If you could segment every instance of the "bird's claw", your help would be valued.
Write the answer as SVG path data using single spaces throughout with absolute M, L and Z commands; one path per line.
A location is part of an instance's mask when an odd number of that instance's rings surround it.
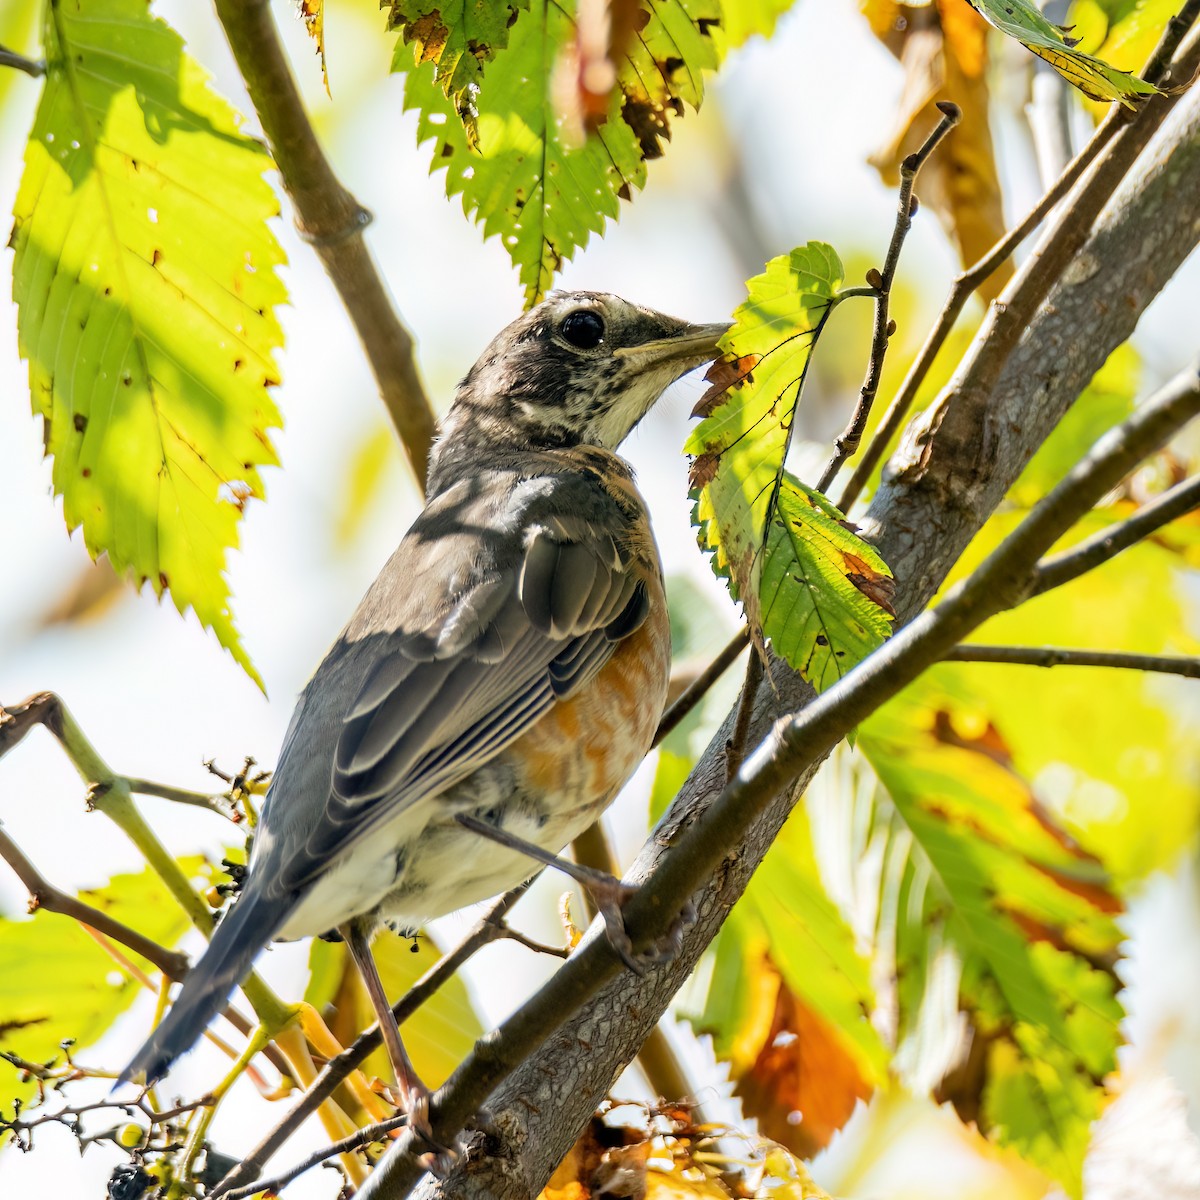
M 641 954 L 635 953 L 624 919 L 624 907 L 639 889 L 614 879 L 606 884 L 590 889 L 598 911 L 604 920 L 607 939 L 624 965 L 639 976 L 643 976 L 650 966 L 662 965 L 673 960 L 680 951 L 684 932 L 695 919 L 695 908 L 689 899 L 666 934 L 654 942 L 649 949 Z
M 455 1150 L 442 1144 L 434 1137 L 430 1120 L 430 1091 L 423 1085 L 406 1089 L 388 1086 L 384 1090 L 387 1099 L 407 1116 L 409 1128 L 418 1144 L 413 1147 L 414 1156 L 424 1169 L 440 1178 L 448 1174 L 458 1156 Z M 424 1143 L 426 1149 L 421 1150 L 418 1143 Z

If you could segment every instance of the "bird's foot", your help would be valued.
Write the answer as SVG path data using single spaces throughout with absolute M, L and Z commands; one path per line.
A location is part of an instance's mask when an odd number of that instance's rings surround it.
M 430 1120 L 430 1103 L 431 1091 L 417 1080 L 416 1086 L 386 1085 L 383 1090 L 386 1099 L 408 1118 L 408 1127 L 414 1136 L 413 1155 L 424 1168 L 440 1178 L 448 1174 L 458 1156 L 455 1150 L 440 1143 L 434 1136 Z
M 638 976 L 644 975 L 648 967 L 671 962 L 681 950 L 683 933 L 695 918 L 695 911 L 690 899 L 672 923 L 667 933 L 642 953 L 635 953 L 624 919 L 624 907 L 639 889 L 608 876 L 599 876 L 584 883 L 604 921 L 607 939 L 623 963 Z

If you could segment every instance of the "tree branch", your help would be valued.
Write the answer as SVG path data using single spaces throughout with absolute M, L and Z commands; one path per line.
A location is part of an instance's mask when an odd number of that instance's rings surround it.
M 1073 224 L 1077 236 L 1085 234 L 1097 212 L 1167 115 L 1173 98 L 1163 96 L 1133 112 L 1117 106 L 1107 115 L 1089 141 L 1025 218 L 981 259 L 954 279 L 941 313 L 836 503 L 845 513 L 858 497 L 902 426 L 920 388 L 970 296 L 997 269 L 1081 181 L 1118 135 L 1126 133 L 1131 123 L 1139 133 L 1129 140 L 1104 178 L 1093 177 L 1080 187 L 1078 199 L 1089 198 L 1086 206 L 1069 205 L 1043 239 L 1044 243 L 1058 237 L 1060 229 Z M 1191 25 L 1200 17 L 1200 0 L 1187 0 L 1177 15 L 1171 19 L 1143 71 L 1143 78 L 1160 85 L 1172 74 L 1186 79 L 1198 63 L 1194 38 L 1172 71 L 1167 66 Z M 1033 294 L 1027 292 L 1023 309 L 1027 309 Z
M 1140 507 L 1131 517 L 1096 534 L 1069 550 L 1047 559 L 1039 565 L 1031 595 L 1038 595 L 1058 587 L 1096 568 L 1147 537 L 1156 530 L 1200 506 L 1200 476 L 1173 486 L 1150 502 Z
M 424 484 L 436 422 L 415 364 L 413 337 L 397 316 L 386 287 L 362 236 L 371 216 L 337 179 L 317 140 L 287 62 L 267 0 L 214 0 L 217 13 L 296 212 L 296 223 L 303 237 L 314 247 L 341 298 L 359 336 L 384 401 L 419 483 Z
M 757 751 L 722 799 L 723 748 L 729 725 L 717 735 L 629 875 L 632 880 L 654 879 L 655 887 L 631 901 L 627 916 L 636 944 L 690 894 L 684 881 L 696 867 L 704 882 L 689 896 L 697 912 L 676 960 L 639 978 L 622 971 L 594 931 L 544 989 L 480 1044 L 435 1098 L 434 1131 L 449 1137 L 492 1092 L 513 1060 L 522 1064 L 489 1102 L 493 1133 L 471 1137 L 466 1153 L 447 1180 L 426 1182 L 420 1196 L 535 1195 L 600 1099 L 612 1075 L 632 1056 L 736 901 L 817 764 L 819 748 L 896 686 L 897 674 L 874 675 L 898 653 L 902 675 L 915 667 L 904 629 L 871 662 L 870 675 L 852 674 L 818 699 L 776 660 L 770 665 L 774 687 L 761 689 L 752 736 L 761 737 L 782 713 L 810 704 L 813 715 L 783 722 L 772 739 L 782 752 Z M 1189 96 L 1183 113 L 1098 224 L 1074 267 L 1037 310 L 1026 315 L 1027 335 L 1011 347 L 987 390 L 977 385 L 978 346 L 962 365 L 958 381 L 917 421 L 867 515 L 866 527 L 901 582 L 896 598 L 902 621 L 925 606 L 955 560 L 1112 348 L 1127 337 L 1144 309 L 1200 237 L 1200 102 Z M 402 1138 L 363 1188 L 361 1200 L 389 1200 L 406 1194 L 418 1175 Z M 922 636 L 922 653 L 944 654 L 960 637 L 948 613 L 936 626 L 951 642 Z M 1031 572 L 1048 530 L 1035 522 L 1036 544 L 1024 543 L 1019 566 Z M 757 813 L 743 834 L 735 811 L 745 804 Z M 961 436 L 966 422 L 974 428 L 973 443 Z M 849 686 L 858 698 L 851 706 L 844 697 Z M 802 759 L 807 765 L 787 788 Z M 591 1047 L 584 1062 L 577 1047 Z
M 945 657 L 945 661 L 1024 665 L 1046 668 L 1061 666 L 1078 666 L 1133 670 L 1177 675 L 1200 680 L 1200 657 L 1166 656 L 1053 647 L 1002 646 L 968 643 L 953 648 Z
M 651 748 L 657 747 L 683 720 L 696 706 L 712 686 L 738 658 L 749 642 L 749 629 L 744 624 L 730 641 L 696 679 L 691 682 L 664 714 L 656 732 Z
M 902 248 L 917 208 L 913 190 L 919 171 L 939 144 L 961 120 L 961 111 L 957 105 L 944 100 L 935 105 L 943 116 L 918 150 L 904 158 L 900 165 L 900 181 L 895 224 L 882 271 L 867 277 L 875 290 L 875 311 L 871 347 L 866 375 L 855 410 L 846 428 L 835 441 L 834 450 L 816 485 L 816 490 L 825 493 L 843 465 L 857 451 L 877 395 L 889 341 L 894 328 L 889 315 L 890 296 Z
M 308 1117 L 325 1102 L 348 1075 L 383 1043 L 378 1025 L 374 1024 L 360 1035 L 352 1045 L 328 1061 L 305 1094 L 247 1157 L 222 1180 L 212 1193 L 213 1200 L 249 1182 Z M 495 903 L 455 948 L 445 955 L 392 1006 L 392 1012 L 398 1024 L 406 1020 L 456 973 L 459 968 L 483 946 L 505 935 L 503 918 L 525 891 L 527 884 L 508 892 Z
M 59 889 L 48 882 L 9 836 L 0 828 L 0 858 L 7 862 L 30 893 L 30 912 L 41 909 L 73 918 L 132 950 L 150 962 L 172 980 L 181 980 L 189 968 L 189 960 L 185 954 L 167 949 L 100 910 Z

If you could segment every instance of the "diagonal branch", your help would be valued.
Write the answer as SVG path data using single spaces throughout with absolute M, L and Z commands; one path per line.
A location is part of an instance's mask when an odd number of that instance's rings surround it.
M 316 138 L 289 67 L 268 0 L 215 0 L 215 8 L 296 211 L 296 222 L 303 237 L 313 245 L 342 300 L 361 341 L 384 401 L 420 485 L 424 484 L 436 422 L 415 364 L 413 338 L 400 320 L 362 234 L 371 216 L 337 179 Z
M 886 695 L 898 678 L 851 675 L 814 703 L 811 691 L 776 660 L 755 712 L 752 738 L 762 738 L 782 714 L 810 705 L 817 715 L 796 728 L 787 719 L 773 736 L 782 753 L 756 752 L 715 808 L 724 783 L 723 749 L 730 725 L 718 733 L 631 873 L 632 880 L 654 878 L 661 886 L 630 904 L 630 925 L 641 935 L 657 924 L 650 897 L 674 913 L 688 897 L 698 912 L 675 961 L 636 978 L 622 971 L 594 933 L 537 996 L 481 1043 L 436 1098 L 434 1132 L 456 1131 L 517 1060 L 522 1064 L 489 1101 L 490 1134 L 472 1136 L 456 1169 L 445 1181 L 426 1181 L 419 1196 L 526 1196 L 537 1193 L 603 1095 L 609 1082 L 663 1011 L 742 891 L 817 765 L 819 749 L 860 713 L 829 708 L 847 703 L 845 684 L 854 678 L 855 704 L 869 710 L 877 701 L 863 694 L 879 686 Z M 1128 337 L 1140 315 L 1200 238 L 1200 97 L 1188 97 L 1177 120 L 1129 180 L 1081 249 L 1078 262 L 1031 311 L 1019 313 L 1027 330 L 999 364 L 976 347 L 955 384 L 918 421 L 867 515 L 868 530 L 901 582 L 896 599 L 903 621 L 920 611 L 1031 456 L 1116 344 Z M 363 1200 L 389 1200 L 406 1194 L 420 1172 L 405 1154 L 406 1136 L 381 1164 L 361 1193 Z M 1034 523 L 1038 536 L 1023 545 L 1019 566 L 1031 572 L 1049 531 Z M 909 644 L 903 631 L 871 661 L 875 672 Z M 686 886 L 694 851 L 704 879 L 695 891 Z M 757 814 L 746 827 L 732 811 L 750 803 Z M 958 636 L 960 623 L 945 616 L 936 628 Z M 952 646 L 930 638 L 922 649 L 942 654 Z M 911 648 L 899 658 L 900 675 L 914 667 Z M 1028 290 L 1015 292 L 1024 306 L 1031 298 Z M 702 827 L 704 846 L 689 831 Z
M 1150 502 L 1142 506 L 1129 518 L 1092 536 L 1069 550 L 1047 559 L 1038 567 L 1032 595 L 1038 595 L 1058 587 L 1096 568 L 1142 540 L 1171 521 L 1200 507 L 1200 476 L 1174 485 Z

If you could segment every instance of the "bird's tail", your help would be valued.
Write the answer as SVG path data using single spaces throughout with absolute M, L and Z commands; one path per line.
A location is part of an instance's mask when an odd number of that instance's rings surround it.
M 248 972 L 254 958 L 278 931 L 295 901 L 293 895 L 269 896 L 256 888 L 243 894 L 216 928 L 212 941 L 199 961 L 186 975 L 181 991 L 165 1017 L 120 1075 L 121 1083 L 143 1074 L 146 1084 L 152 1084 L 166 1074 L 176 1059 L 189 1050 L 224 1006 L 230 994 Z

